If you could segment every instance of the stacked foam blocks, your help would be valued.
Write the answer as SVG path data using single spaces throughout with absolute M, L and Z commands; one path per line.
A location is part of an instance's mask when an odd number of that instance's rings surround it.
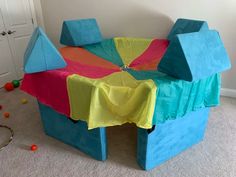
M 202 21 L 183 19 L 178 19 L 171 30 L 168 36 L 170 43 L 167 50 L 158 67 L 158 70 L 178 79 L 186 80 L 191 82 L 208 77 L 216 73 L 218 73 L 230 68 L 230 61 L 222 42 L 218 32 L 214 30 L 210 30 L 206 22 Z M 207 122 L 209 110 L 207 107 L 188 114 L 179 119 L 170 120 L 158 125 L 154 125 L 151 130 L 138 128 L 137 160 L 140 166 L 145 170 L 149 170 L 171 158 L 202 140 L 204 135 L 205 129 Z M 43 124 L 46 134 L 60 140 L 77 148 L 89 155 L 98 160 L 106 160 L 107 156 L 107 151 L 106 132 L 104 127 L 88 130 L 85 122 L 81 121 L 73 122 L 65 116 L 55 111 L 51 108 L 39 102 L 39 107 Z M 32 37 L 25 54 L 25 58 L 24 69 L 26 73 L 34 73 L 66 67 L 66 64 L 62 57 L 43 31 L 37 27 Z M 62 28 L 61 43 L 70 46 L 81 46 L 103 41 L 102 37 L 98 26 L 95 19 L 85 19 L 81 20 L 65 21 Z

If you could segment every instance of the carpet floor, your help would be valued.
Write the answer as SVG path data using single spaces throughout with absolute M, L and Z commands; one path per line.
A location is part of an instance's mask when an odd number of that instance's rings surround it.
M 148 172 L 141 170 L 136 161 L 136 127 L 133 125 L 126 125 L 107 128 L 108 148 L 108 159 L 104 162 L 97 161 L 84 154 L 78 150 L 45 135 L 43 129 L 40 118 L 36 101 L 33 97 L 29 96 L 17 89 L 11 92 L 6 92 L 0 88 L 0 105 L 4 106 L 0 112 L 0 124 L 9 125 L 14 131 L 15 135 L 12 143 L 0 152 L 0 177 L 81 177 L 85 176 L 98 177 L 103 177 L 107 176 L 118 177 L 126 176 L 131 177 L 147 176 L 164 177 L 236 177 L 236 123 L 235 119 L 236 113 L 236 99 L 221 97 L 221 106 L 212 109 L 205 136 L 204 141 L 185 151 L 179 155 L 156 168 Z M 0 129 L 0 144 L 5 141 L 9 133 L 3 129 Z M 38 144 L 38 150 L 32 153 L 29 149 L 31 144 Z M 7 119 L 2 117 L 4 112 L 9 112 L 11 116 Z M 27 98 L 28 104 L 21 104 L 21 98 Z

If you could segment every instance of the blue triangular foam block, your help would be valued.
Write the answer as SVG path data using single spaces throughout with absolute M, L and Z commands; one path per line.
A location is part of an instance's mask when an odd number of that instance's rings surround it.
M 171 30 L 168 36 L 168 40 L 172 40 L 175 36 L 175 35 L 179 34 L 195 32 L 206 31 L 210 30 L 209 29 L 207 22 L 203 21 L 187 19 L 180 19 L 182 18 L 178 19 L 177 20 Z
M 48 38 L 41 28 L 37 27 L 33 33 L 31 38 L 28 44 L 24 57 L 24 69 L 25 73 L 33 73 L 62 68 L 66 67 L 66 63 L 61 55 L 56 48 Z
M 174 77 L 185 80 L 189 81 L 193 81 L 205 78 L 228 69 L 231 67 L 230 60 L 225 49 L 220 37 L 217 31 L 213 30 L 207 30 L 209 31 L 194 32 L 192 33 L 178 34 L 171 40 L 166 52 L 163 57 L 158 67 L 158 70 Z
M 60 39 L 60 43 L 64 45 L 71 46 L 80 46 L 97 43 L 102 41 L 102 35 L 100 31 L 99 27 L 96 21 L 97 20 L 92 18 L 90 19 L 71 20 L 65 21 L 63 23 L 62 30 Z

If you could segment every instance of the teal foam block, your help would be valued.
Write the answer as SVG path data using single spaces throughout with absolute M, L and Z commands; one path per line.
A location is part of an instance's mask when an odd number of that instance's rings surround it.
M 165 123 L 156 125 L 153 131 L 149 131 L 144 129 L 138 128 L 138 139 L 137 156 L 137 160 L 140 166 L 145 170 L 149 170 L 157 166 L 197 143 L 203 139 L 207 123 L 209 111 L 209 108 L 204 108 L 197 111 L 189 113 L 181 118 L 173 120 L 166 121 Z
M 187 33 L 183 34 L 178 34 L 171 40 L 166 52 L 161 60 L 160 64 L 158 66 L 158 70 L 176 78 L 188 81 L 193 81 L 205 78 L 228 69 L 231 67 L 230 60 L 225 49 L 221 39 L 217 31 L 213 30 L 209 30 L 207 31 L 205 30 L 200 32 Z
M 60 39 L 60 43 L 64 45 L 71 46 L 80 46 L 97 43 L 102 41 L 102 36 L 98 25 L 95 19 L 82 19 L 80 20 L 72 20 L 64 21 L 63 23 L 61 35 Z
M 51 108 L 39 102 L 39 106 L 41 117 L 43 123 L 44 129 L 46 134 L 57 139 L 78 149 L 94 158 L 98 160 L 103 161 L 107 159 L 107 150 L 106 133 L 106 129 L 104 128 L 98 128 L 90 130 L 88 130 L 87 123 L 83 121 L 80 121 L 74 122 L 69 118 L 63 115 L 58 113 Z
M 177 34 L 189 33 L 193 32 L 197 32 L 202 31 L 209 30 L 207 22 L 198 20 L 184 19 L 177 19 L 177 20 L 171 30 L 169 34 L 168 35 L 168 40 L 172 40 Z
M 41 28 L 37 27 L 34 31 L 29 42 L 26 50 L 24 56 L 24 69 L 25 73 L 33 73 L 62 68 L 66 67 L 66 63 L 61 55 L 56 48 L 52 43 L 47 36 L 43 31 Z

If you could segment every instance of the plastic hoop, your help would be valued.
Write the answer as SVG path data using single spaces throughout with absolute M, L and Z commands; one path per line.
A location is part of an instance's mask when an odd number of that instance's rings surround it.
M 13 139 L 14 135 L 14 131 L 9 127 L 4 125 L 0 125 L 0 128 L 4 128 L 10 131 L 11 135 L 7 142 L 4 144 L 0 146 L 0 151 L 10 144 L 10 143 Z

